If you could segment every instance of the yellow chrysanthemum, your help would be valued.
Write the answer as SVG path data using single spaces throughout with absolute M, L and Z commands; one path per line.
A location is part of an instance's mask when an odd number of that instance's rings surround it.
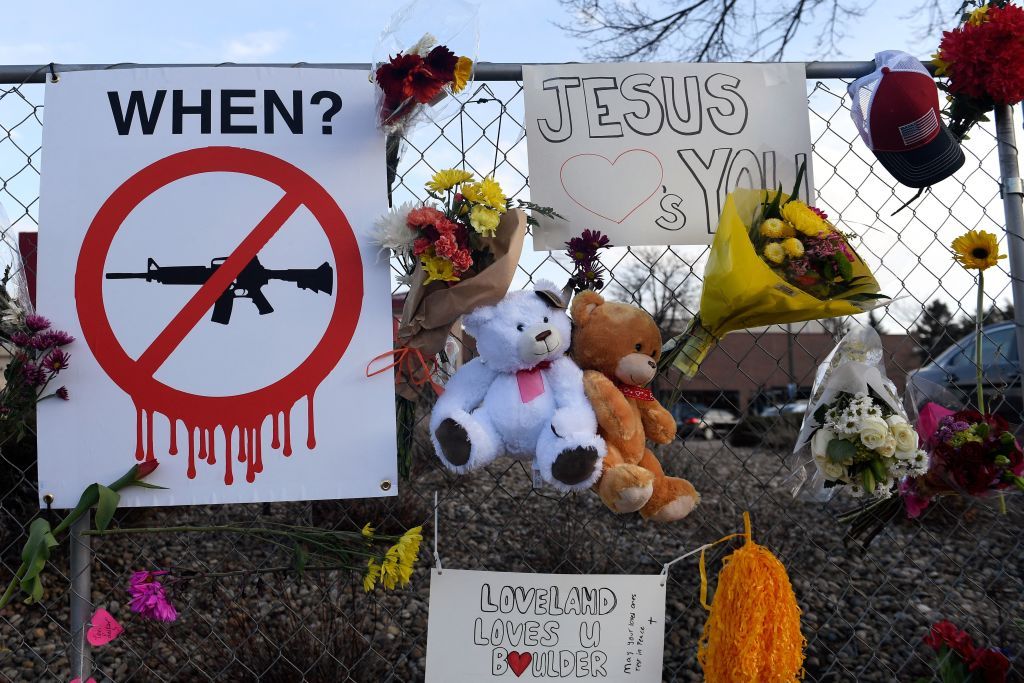
M 451 261 L 435 255 L 432 249 L 420 255 L 421 264 L 427 276 L 423 284 L 428 284 L 435 281 L 456 282 L 460 279 L 454 272 L 454 267 Z
M 484 236 L 494 236 L 500 220 L 500 214 L 495 210 L 487 207 L 481 204 L 477 204 L 473 208 L 470 215 L 470 222 L 473 228 L 480 234 Z
M 370 558 L 367 564 L 367 572 L 363 580 L 364 591 L 369 592 L 373 589 L 380 577 L 381 571 L 381 566 L 376 562 L 375 558 Z
M 763 252 L 764 257 L 770 262 L 776 264 L 782 264 L 786 259 L 786 254 L 781 244 L 773 242 L 766 245 Z
M 785 231 L 786 224 L 782 220 L 774 218 L 769 218 L 762 222 L 760 229 L 760 234 L 765 237 L 775 239 L 782 238 Z
M 781 244 L 782 248 L 787 256 L 793 258 L 798 258 L 803 256 L 805 251 L 803 243 L 798 239 L 794 237 L 791 237 L 784 240 Z
M 472 173 L 458 169 L 443 169 L 434 174 L 431 180 L 426 184 L 426 188 L 434 193 L 438 193 L 446 191 L 461 183 L 473 179 Z
M 932 55 L 932 62 L 935 66 L 935 76 L 938 77 L 949 75 L 949 69 L 951 65 L 951 62 L 946 61 L 941 58 L 941 53 L 936 53 Z
M 374 535 L 375 530 L 368 521 L 361 530 L 361 534 L 368 539 L 372 539 Z
M 465 198 L 471 202 L 484 204 L 501 213 L 506 212 L 506 197 L 501 188 L 500 184 L 495 181 L 492 177 L 485 177 L 478 183 L 463 184 L 462 193 Z
M 1005 258 L 1005 255 L 999 255 L 997 239 L 994 234 L 983 231 L 971 230 L 953 241 L 952 245 L 955 260 L 968 269 L 984 270 L 997 264 L 999 259 Z
M 798 200 L 794 200 L 785 204 L 781 210 L 784 219 L 793 225 L 795 229 L 806 235 L 816 237 L 830 231 L 827 223 L 804 203 Z
M 967 23 L 971 25 L 980 25 L 984 23 L 988 20 L 987 14 L 990 6 L 986 4 L 972 11 L 968 19 Z
M 473 62 L 468 57 L 462 56 L 458 58 L 454 72 L 454 80 L 451 88 L 453 93 L 457 93 L 464 89 L 468 82 L 472 74 Z

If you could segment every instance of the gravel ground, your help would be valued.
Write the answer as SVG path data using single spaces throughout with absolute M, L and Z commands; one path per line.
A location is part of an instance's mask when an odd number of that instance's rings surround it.
M 834 514 L 851 506 L 845 499 L 826 505 L 792 501 L 781 484 L 786 472 L 779 452 L 733 447 L 715 441 L 671 445 L 662 454 L 666 470 L 689 478 L 703 494 L 703 503 L 690 518 L 670 526 L 645 524 L 636 516 L 613 516 L 590 494 L 561 497 L 546 489 L 532 490 L 529 470 L 508 460 L 468 477 L 454 477 L 426 461 L 394 500 L 123 511 L 117 522 L 125 526 L 254 521 L 264 518 L 355 528 L 370 520 L 393 532 L 429 519 L 434 490 L 441 494 L 440 553 L 446 567 L 511 571 L 607 573 L 656 573 L 665 560 L 741 528 L 743 510 L 752 512 L 755 540 L 770 547 L 787 566 L 804 614 L 807 680 L 820 682 L 932 680 L 929 653 L 919 642 L 932 622 L 949 617 L 987 644 L 1000 644 L 1016 659 L 1024 649 L 1024 635 L 1012 622 L 1023 615 L 1024 557 L 1021 546 L 1022 498 L 1011 498 L 1005 516 L 993 505 L 948 500 L 932 507 L 922 521 L 893 524 L 866 552 L 844 546 Z M 175 590 L 181 618 L 170 626 L 142 622 L 130 614 L 124 601 L 128 573 L 138 569 L 172 566 L 220 571 L 287 564 L 288 559 L 246 539 L 193 535 L 110 537 L 94 541 L 93 598 L 122 621 L 127 632 L 113 644 L 96 651 L 96 681 L 415 681 L 423 679 L 431 529 L 428 524 L 422 562 L 408 591 L 366 596 L 355 579 L 335 574 L 233 578 L 194 583 Z M 0 614 L 0 681 L 68 681 L 66 590 L 53 572 L 43 605 L 14 605 Z M 705 615 L 699 604 L 696 558 L 673 566 L 668 595 L 664 679 L 671 681 L 702 681 L 695 659 L 696 643 Z M 709 554 L 709 572 L 715 573 L 728 547 Z M 4 555 L 6 576 L 18 550 L 8 539 Z M 61 548 L 53 566 L 66 572 L 67 558 Z M 1020 661 L 1010 680 L 1022 680 Z

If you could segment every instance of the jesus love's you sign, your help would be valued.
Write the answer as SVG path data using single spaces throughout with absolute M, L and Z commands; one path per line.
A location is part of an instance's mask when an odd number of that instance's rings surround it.
M 394 495 L 396 469 L 392 379 L 364 376 L 367 360 L 392 347 L 388 269 L 366 237 L 374 217 L 386 203 L 383 137 L 375 128 L 374 93 L 363 70 L 229 68 L 148 68 L 68 73 L 47 85 L 38 259 L 39 310 L 76 337 L 65 377 L 72 400 L 43 402 L 39 408 L 39 491 L 58 507 L 71 507 L 89 483 L 114 481 L 134 463 L 155 460 L 161 465 L 148 480 L 167 490 L 132 488 L 122 493 L 121 505 L 166 505 L 297 500 Z
M 657 683 L 661 681 L 664 637 L 665 589 L 661 576 L 527 574 L 436 569 L 432 572 L 429 609 L 426 679 L 427 683 L 480 683 L 485 681 L 594 680 Z
M 534 234 L 535 250 L 561 249 L 569 238 L 587 228 L 600 230 L 618 245 L 710 244 L 725 197 L 735 187 L 792 189 L 800 164 L 810 160 L 811 146 L 803 64 L 608 64 L 525 65 L 524 80 L 531 200 L 554 209 L 569 220 L 565 221 L 537 216 L 541 226 Z M 810 173 L 800 196 L 812 196 Z

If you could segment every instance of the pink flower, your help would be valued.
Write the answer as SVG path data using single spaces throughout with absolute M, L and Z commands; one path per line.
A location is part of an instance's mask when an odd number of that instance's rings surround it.
M 452 260 L 454 255 L 459 249 L 459 245 L 453 232 L 445 232 L 435 241 L 434 246 L 437 255 L 447 259 Z
M 67 402 L 70 398 L 68 389 L 64 386 L 59 387 L 55 393 L 57 397 Z
M 27 344 L 38 350 L 43 350 L 54 347 L 59 347 L 67 345 L 74 341 L 74 337 L 62 331 L 56 330 L 48 330 L 33 337 Z
M 10 338 L 12 343 L 20 347 L 25 347 L 33 345 L 33 337 L 23 332 L 17 332 L 12 334 Z
M 167 597 L 165 586 L 154 578 L 169 573 L 165 571 L 140 571 L 132 574 L 129 581 L 129 591 L 132 596 L 130 603 L 131 610 L 146 618 L 166 622 L 172 622 L 177 619 L 178 613 Z
M 432 245 L 429 239 L 425 238 L 417 238 L 413 244 L 413 251 L 416 256 L 420 255 L 427 251 Z
M 47 329 L 51 326 L 51 322 L 45 317 L 34 314 L 30 314 L 26 316 L 25 321 L 26 325 L 33 331 L 39 331 Z
M 22 372 L 25 382 L 31 386 L 38 387 L 46 383 L 46 373 L 41 367 L 31 362 L 26 362 L 22 367 Z
M 460 274 L 468 270 L 473 264 L 471 251 L 465 249 L 455 251 L 450 260 L 452 261 L 454 269 Z

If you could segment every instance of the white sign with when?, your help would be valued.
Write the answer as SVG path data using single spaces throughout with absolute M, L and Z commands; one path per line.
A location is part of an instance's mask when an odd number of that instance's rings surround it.
M 436 569 L 432 573 L 429 609 L 426 683 L 463 683 L 505 680 L 594 679 L 643 683 L 661 682 L 664 641 L 665 588 L 661 576 L 529 574 Z

